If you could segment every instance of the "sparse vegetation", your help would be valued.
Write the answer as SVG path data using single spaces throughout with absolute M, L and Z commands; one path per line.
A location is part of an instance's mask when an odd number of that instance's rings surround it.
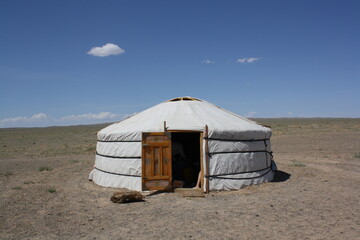
M 46 190 L 50 193 L 55 193 L 56 191 L 56 189 L 54 188 L 50 188 Z
M 11 157 L 15 155 L 18 157 L 48 157 L 70 155 L 75 155 L 87 153 L 95 151 L 96 143 L 96 136 L 94 133 L 110 124 L 108 123 L 104 124 L 77 126 L 57 127 L 35 128 L 20 128 L 0 129 L 0 143 L 1 149 L 0 154 L 0 158 Z
M 291 161 L 293 162 L 293 166 L 298 167 L 305 167 L 305 164 L 295 160 Z
M 10 171 L 5 171 L 7 172 L 2 172 L 1 171 L 0 176 L 4 176 L 7 177 L 12 175 L 14 174 Z
M 46 166 L 43 166 L 38 169 L 39 171 L 40 172 L 46 171 L 50 171 L 54 170 L 50 167 Z
M 95 132 L 106 125 L 65 127 L 8 129 L 0 129 L 0 148 L 1 218 L 5 224 L 0 224 L 0 228 L 3 238 L 24 239 L 35 239 L 41 233 L 43 238 L 53 238 L 66 239 L 70 236 L 92 239 L 101 235 L 105 238 L 123 234 L 123 228 L 111 228 L 112 232 L 102 231 L 115 222 L 122 222 L 125 216 L 144 213 L 144 218 L 137 219 L 137 225 L 130 221 L 124 222 L 124 227 L 129 227 L 130 237 L 140 239 L 145 237 L 137 230 L 139 224 L 145 226 L 145 232 L 150 232 L 154 225 L 163 225 L 163 213 L 157 210 L 166 205 L 174 208 L 174 214 L 169 216 L 167 224 L 170 230 L 181 230 L 165 236 L 169 238 L 184 231 L 177 228 L 178 224 L 186 224 L 187 219 L 192 216 L 192 211 L 197 211 L 197 216 L 218 219 L 219 228 L 227 228 L 229 235 L 210 227 L 206 229 L 215 238 L 233 238 L 243 233 L 245 238 L 253 239 L 273 234 L 275 238 L 310 238 L 321 232 L 323 239 L 355 239 L 358 235 L 356 218 L 358 214 L 358 199 L 359 185 L 356 176 L 360 161 L 359 137 L 360 129 L 360 119 L 260 119 L 257 121 L 271 126 L 274 134 L 271 139 L 275 158 L 279 170 L 276 175 L 280 181 L 262 185 L 249 187 L 238 191 L 222 193 L 212 192 L 204 199 L 195 199 L 181 198 L 175 195 L 161 194 L 147 202 L 122 207 L 116 206 L 123 214 L 114 214 L 114 211 L 103 211 L 102 205 L 107 205 L 113 189 L 99 187 L 86 179 L 94 163 L 94 154 L 86 149 L 96 144 Z M 239 214 L 246 217 L 249 222 L 245 225 L 235 221 L 234 225 L 229 225 L 225 220 Z M 253 227 L 258 221 L 259 216 L 270 225 L 261 226 L 261 234 Z M 39 173 L 40 166 L 51 166 L 58 174 L 51 172 Z M 227 204 L 221 213 L 207 210 L 223 203 Z M 36 228 L 23 229 L 27 220 L 36 221 Z M 192 238 L 202 238 L 198 226 L 189 231 L 196 231 Z M 276 214 L 282 212 L 291 212 L 280 216 L 283 221 L 273 221 Z M 274 235 L 272 229 L 275 225 L 280 227 L 283 231 Z M 96 229 L 80 236 L 78 230 L 84 231 L 88 228 Z M 254 216 L 254 208 L 265 210 Z M 239 209 L 239 205 L 250 205 L 254 206 Z M 318 221 L 321 225 L 313 225 L 312 221 Z M 149 237 L 158 238 L 157 232 Z M 341 213 L 348 213 L 347 217 L 341 217 Z M 287 177 L 291 180 L 282 182 Z M 176 219 L 177 214 L 182 217 Z
M 260 123 L 271 127 L 273 131 L 273 136 L 290 135 L 295 135 L 293 134 L 302 135 L 306 134 L 310 131 L 313 133 L 317 133 L 321 134 L 333 132 L 339 132 L 340 129 L 345 129 L 349 132 L 360 132 L 359 119 L 353 119 L 331 118 L 294 118 L 274 119 L 268 118 L 270 119 L 263 118 L 259 119 L 255 118 L 254 120 Z
M 33 181 L 26 181 L 22 183 L 26 184 L 35 184 L 35 182 Z

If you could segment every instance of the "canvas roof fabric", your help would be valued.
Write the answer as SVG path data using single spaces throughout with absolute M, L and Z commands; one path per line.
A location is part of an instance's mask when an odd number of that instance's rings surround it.
M 200 99 L 189 97 L 180 97 L 163 102 L 118 123 L 114 123 L 98 132 L 97 137 L 97 151 L 95 163 L 95 167 L 90 174 L 89 178 L 99 185 L 108 187 L 125 188 L 141 191 L 142 151 L 142 132 L 164 132 L 164 122 L 166 126 L 166 131 L 193 131 L 204 132 L 207 125 L 208 130 L 207 143 L 208 152 L 207 152 L 209 160 L 208 173 L 203 175 L 209 179 L 209 190 L 223 190 L 238 189 L 248 185 L 271 181 L 273 177 L 271 144 L 270 139 L 272 133 L 271 129 Z M 201 146 L 204 150 L 206 146 Z

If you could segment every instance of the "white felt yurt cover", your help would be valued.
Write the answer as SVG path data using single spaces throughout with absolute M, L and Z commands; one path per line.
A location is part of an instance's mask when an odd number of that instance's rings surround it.
M 193 131 L 204 132 L 207 125 L 208 131 L 207 141 L 202 142 L 208 144 L 208 152 L 203 154 L 208 154 L 209 172 L 204 174 L 209 180 L 209 190 L 223 190 L 238 189 L 248 185 L 271 181 L 273 177 L 271 147 L 270 143 L 271 129 L 254 122 L 202 100 L 189 97 L 171 99 L 159 104 L 122 121 L 113 124 L 99 131 L 97 137 L 97 141 L 95 166 L 90 174 L 89 178 L 99 185 L 108 187 L 125 188 L 142 191 L 141 173 L 141 158 L 142 148 L 141 141 L 143 132 L 164 132 L 164 121 L 166 121 L 166 131 Z

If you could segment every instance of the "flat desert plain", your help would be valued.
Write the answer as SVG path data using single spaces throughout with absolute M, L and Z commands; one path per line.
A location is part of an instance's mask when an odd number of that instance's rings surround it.
M 106 125 L 37 128 L 0 129 L 0 239 L 175 239 L 360 239 L 360 119 L 255 119 L 260 122 L 273 128 L 272 144 L 274 155 L 279 171 L 274 182 L 249 187 L 235 191 L 212 192 L 203 197 L 184 197 L 176 193 L 161 193 L 147 196 L 143 202 L 124 204 L 115 204 L 110 201 L 110 197 L 117 190 L 98 186 L 87 179 L 93 165 L 97 131 Z

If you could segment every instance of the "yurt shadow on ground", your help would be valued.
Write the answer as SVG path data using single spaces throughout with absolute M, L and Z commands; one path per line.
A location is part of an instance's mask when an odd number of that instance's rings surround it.
M 150 190 L 171 190 L 175 188 L 200 186 L 203 191 L 240 189 L 245 186 L 271 181 L 274 174 L 273 163 L 270 140 L 271 134 L 271 129 L 202 100 L 190 97 L 182 97 L 166 101 L 122 121 L 111 125 L 99 131 L 96 152 L 95 168 L 90 174 L 89 179 L 99 185 L 107 187 L 124 188 L 141 191 Z
M 288 173 L 283 171 L 277 170 L 275 171 L 274 172 L 274 176 L 272 182 L 284 182 L 288 180 L 289 178 L 290 180 L 291 174 Z

